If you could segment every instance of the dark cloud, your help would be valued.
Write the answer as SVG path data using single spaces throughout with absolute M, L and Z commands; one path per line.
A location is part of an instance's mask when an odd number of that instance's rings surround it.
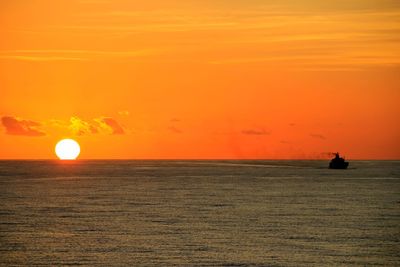
M 37 127 L 41 126 L 41 124 L 37 122 L 29 120 L 24 120 L 20 119 L 10 116 L 5 116 L 1 118 L 2 125 L 6 128 L 6 134 L 12 135 L 31 136 L 42 136 L 46 135 L 45 133 L 37 129 Z
M 123 134 L 125 134 L 125 132 L 123 128 L 115 119 L 108 117 L 104 118 L 102 118 L 101 121 L 108 127 L 112 130 L 112 134 L 118 135 Z
M 242 134 L 249 135 L 269 135 L 270 133 L 271 132 L 264 130 L 266 129 L 247 129 L 249 130 L 244 130 L 243 129 Z
M 323 140 L 327 139 L 326 138 L 326 137 L 320 134 L 315 134 L 311 133 L 310 135 L 311 137 Z
M 179 134 L 184 132 L 180 129 L 174 126 L 171 126 L 167 128 L 172 132 L 177 133 Z

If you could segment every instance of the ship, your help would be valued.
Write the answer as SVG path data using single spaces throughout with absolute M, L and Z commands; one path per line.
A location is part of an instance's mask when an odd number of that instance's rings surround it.
M 345 159 L 340 157 L 339 153 L 335 153 L 335 158 L 334 158 L 330 161 L 329 168 L 332 169 L 347 169 L 349 162 L 346 162 Z

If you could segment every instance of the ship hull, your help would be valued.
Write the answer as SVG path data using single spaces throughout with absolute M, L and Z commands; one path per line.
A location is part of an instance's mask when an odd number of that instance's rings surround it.
M 348 162 L 338 163 L 332 162 L 329 164 L 329 168 L 332 169 L 347 169 L 347 168 L 349 164 Z

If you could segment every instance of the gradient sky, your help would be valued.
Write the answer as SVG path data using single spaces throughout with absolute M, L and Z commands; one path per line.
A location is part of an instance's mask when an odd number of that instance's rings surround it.
M 0 158 L 55 158 L 54 147 L 57 141 L 65 137 L 75 138 L 82 146 L 81 158 L 230 158 L 234 159 L 263 158 L 269 159 L 328 158 L 330 152 L 340 151 L 351 159 L 400 159 L 400 0 L 281 0 L 277 1 L 259 0 L 146 0 L 3 0 L 0 4 Z

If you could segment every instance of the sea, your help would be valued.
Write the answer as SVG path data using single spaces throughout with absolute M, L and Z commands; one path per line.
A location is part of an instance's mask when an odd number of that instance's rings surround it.
M 0 161 L 0 266 L 400 266 L 400 161 L 351 161 L 348 170 L 328 170 L 328 161 L 289 161 L 171 160 L 79 160 L 70 162 L 56 161 L 9 161 Z

